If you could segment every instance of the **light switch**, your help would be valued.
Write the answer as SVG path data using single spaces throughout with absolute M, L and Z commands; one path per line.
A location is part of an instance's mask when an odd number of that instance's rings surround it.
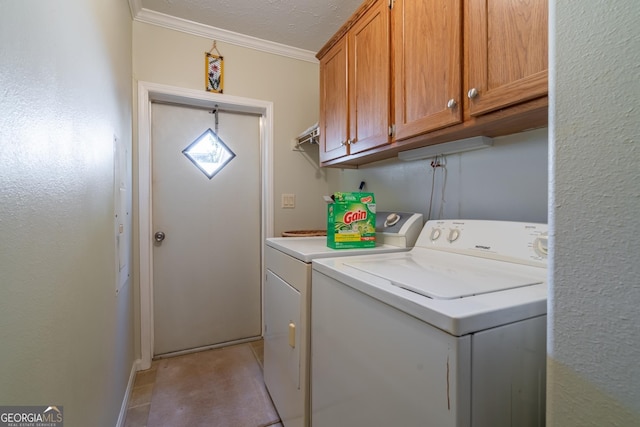
M 281 197 L 281 207 L 284 208 L 295 208 L 295 194 L 287 194 L 283 193 Z

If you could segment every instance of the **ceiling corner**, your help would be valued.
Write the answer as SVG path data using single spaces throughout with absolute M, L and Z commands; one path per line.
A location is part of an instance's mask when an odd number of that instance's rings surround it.
M 142 8 L 141 0 L 128 0 L 130 10 L 132 19 L 135 19 L 141 10 Z

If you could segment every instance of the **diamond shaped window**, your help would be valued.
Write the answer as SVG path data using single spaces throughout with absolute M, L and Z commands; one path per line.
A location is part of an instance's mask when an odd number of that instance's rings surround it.
M 209 128 L 186 148 L 181 152 L 188 158 L 211 180 L 214 176 L 236 156 L 224 143 L 214 131 Z

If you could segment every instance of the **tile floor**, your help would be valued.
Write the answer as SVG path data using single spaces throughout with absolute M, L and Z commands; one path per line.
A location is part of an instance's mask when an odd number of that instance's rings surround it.
M 264 385 L 262 370 L 263 358 L 263 340 L 153 361 L 150 370 L 137 372 L 128 406 L 125 427 L 179 427 L 183 426 L 232 427 L 282 427 L 277 414 Z

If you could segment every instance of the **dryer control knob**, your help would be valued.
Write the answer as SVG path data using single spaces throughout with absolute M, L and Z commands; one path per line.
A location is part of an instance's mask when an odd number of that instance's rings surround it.
M 460 230 L 458 229 L 451 229 L 447 238 L 450 243 L 452 243 L 458 239 L 460 235 Z
M 384 224 L 385 227 L 390 227 L 396 224 L 402 218 L 396 213 L 390 213 L 387 217 Z

